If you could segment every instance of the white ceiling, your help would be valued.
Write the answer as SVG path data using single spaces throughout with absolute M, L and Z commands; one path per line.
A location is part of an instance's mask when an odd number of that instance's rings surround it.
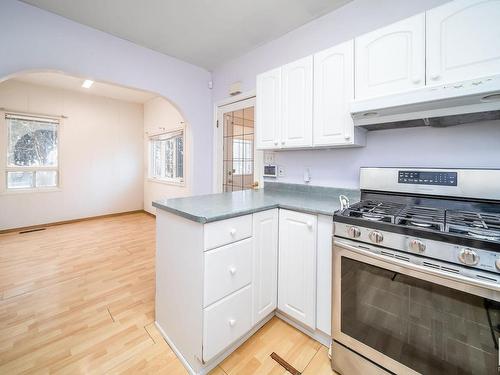
M 80 87 L 85 79 L 59 73 L 45 72 L 41 73 L 27 73 L 17 77 L 14 80 L 42 86 L 58 88 L 73 91 L 115 99 L 125 101 L 137 103 L 143 103 L 157 96 L 155 94 L 139 90 L 132 89 L 110 84 L 95 81 L 91 88 L 87 89 Z
M 247 52 L 343 5 L 351 0 L 146 0 L 22 0 L 25 2 L 89 26 L 149 48 L 211 70 L 224 62 L 237 57 Z

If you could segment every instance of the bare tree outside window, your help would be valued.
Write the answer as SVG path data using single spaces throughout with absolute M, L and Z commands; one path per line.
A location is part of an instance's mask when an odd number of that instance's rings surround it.
M 7 189 L 26 189 L 56 187 L 58 186 L 58 130 L 59 122 L 53 119 L 33 118 L 26 116 L 19 116 L 7 114 L 6 119 L 8 134 L 7 164 L 6 168 L 7 178 Z
M 178 182 L 182 182 L 184 177 L 183 169 L 184 145 L 184 135 L 183 130 L 171 133 L 166 133 L 154 136 L 150 138 L 150 178 L 167 181 Z

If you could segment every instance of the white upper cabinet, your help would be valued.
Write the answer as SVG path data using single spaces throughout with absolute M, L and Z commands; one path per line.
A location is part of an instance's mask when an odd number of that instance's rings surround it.
M 254 244 L 253 259 L 253 324 L 255 325 L 276 309 L 277 300 L 278 234 L 278 209 L 274 209 L 255 213 L 253 215 Z
M 447 83 L 487 76 L 500 73 L 500 0 L 455 0 L 426 12 L 427 30 L 427 85 Z
M 277 68 L 257 76 L 256 91 L 257 91 L 256 116 L 256 147 L 259 149 L 271 149 L 279 147 L 281 122 L 281 68 Z
M 282 107 L 281 148 L 291 148 L 308 147 L 312 146 L 312 132 L 313 82 L 313 57 L 309 56 L 286 65 L 282 69 Z
M 279 235 L 278 288 L 278 309 L 312 329 L 316 329 L 316 247 L 317 225 L 317 216 L 287 210 L 279 209 Z
M 321 52 L 314 55 L 314 99 L 313 146 L 322 146 L 349 145 L 360 143 L 360 139 L 355 140 L 354 127 L 353 121 L 349 111 L 349 104 L 354 98 L 354 41 L 351 40 Z M 364 143 L 364 134 L 360 134 L 361 142 Z
M 355 83 L 355 99 L 361 99 L 411 90 L 425 85 L 425 14 L 420 14 L 355 38 Z

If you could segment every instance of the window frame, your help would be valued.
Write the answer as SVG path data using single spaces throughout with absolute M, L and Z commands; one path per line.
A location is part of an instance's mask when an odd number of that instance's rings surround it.
M 185 127 L 181 127 L 172 129 L 165 131 L 149 134 L 147 139 L 148 143 L 148 166 L 147 179 L 152 182 L 180 186 L 185 186 L 186 182 L 186 134 Z M 158 137 L 165 137 L 164 140 L 174 138 L 180 134 L 182 138 L 183 148 L 182 169 L 183 177 L 179 178 L 179 177 L 172 178 L 168 177 L 158 177 L 153 174 L 154 167 L 153 146 L 154 141 L 158 141 Z M 174 156 L 175 162 L 172 169 L 176 170 L 177 160 L 177 152 L 174 152 Z
M 3 110 L 5 111 L 0 111 L 0 125 L 3 129 L 2 134 L 4 138 L 3 146 L 1 151 L 2 155 L 0 158 L 2 165 L 3 178 L 2 179 L 2 194 L 36 193 L 43 192 L 52 192 L 61 190 L 61 131 L 64 117 L 46 115 Z M 57 166 L 37 166 L 33 167 L 25 166 L 9 166 L 7 153 L 9 149 L 9 128 L 7 116 L 11 116 L 21 118 L 28 118 L 43 120 L 49 120 L 56 125 L 57 137 Z M 26 188 L 8 188 L 8 172 L 33 172 L 33 186 Z M 36 171 L 54 171 L 57 173 L 56 186 L 36 187 Z

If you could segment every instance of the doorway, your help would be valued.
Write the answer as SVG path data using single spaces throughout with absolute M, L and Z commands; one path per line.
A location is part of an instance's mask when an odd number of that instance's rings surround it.
M 216 165 L 217 171 L 217 180 L 216 192 L 230 192 L 244 190 L 259 187 L 261 184 L 260 178 L 261 174 L 262 152 L 255 149 L 255 97 L 242 100 L 217 107 L 217 132 L 216 153 L 217 161 Z

